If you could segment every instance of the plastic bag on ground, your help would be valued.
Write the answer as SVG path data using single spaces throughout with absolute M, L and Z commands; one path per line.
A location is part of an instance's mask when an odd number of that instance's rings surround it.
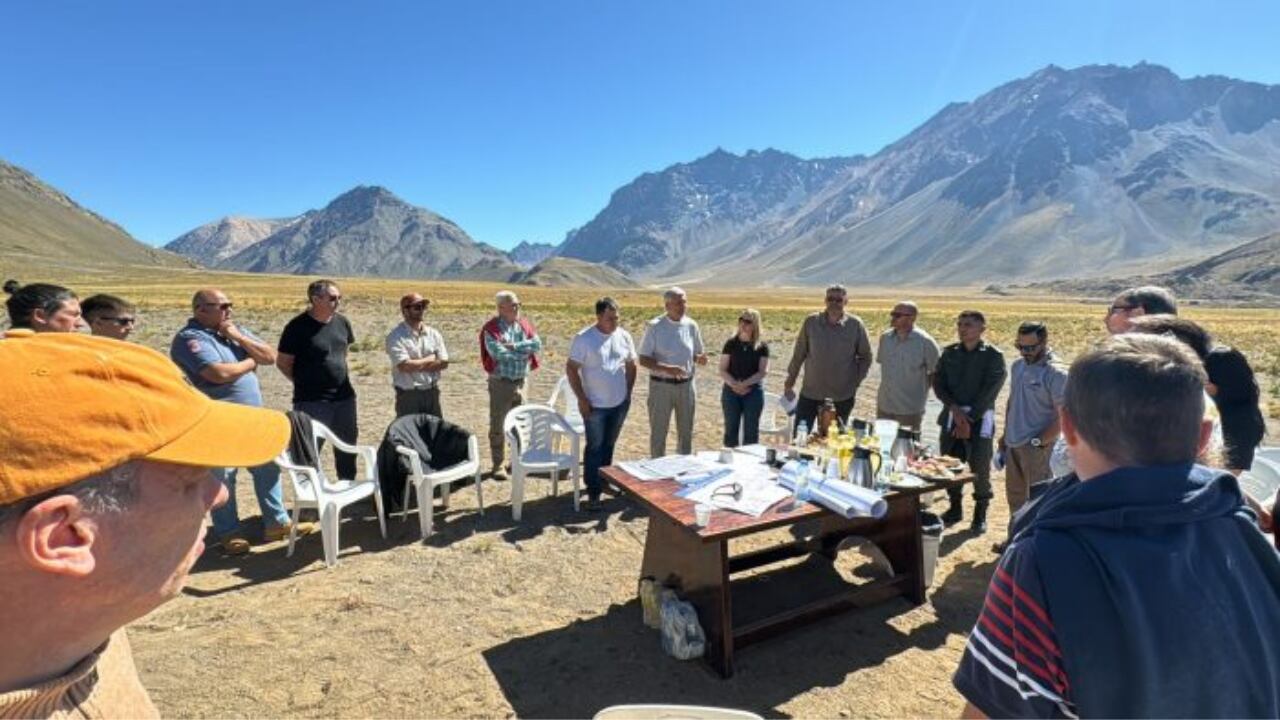
M 701 657 L 705 651 L 706 638 L 697 617 L 696 611 L 690 603 L 680 600 L 671 590 L 664 590 L 662 594 L 661 613 L 661 633 L 663 650 L 669 655 L 678 659 L 685 660 Z

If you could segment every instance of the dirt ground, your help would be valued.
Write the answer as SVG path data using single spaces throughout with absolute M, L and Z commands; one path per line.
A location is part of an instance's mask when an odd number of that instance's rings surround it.
M 137 663 L 155 702 L 165 716 L 207 717 L 315 716 L 402 717 L 588 717 L 610 704 L 651 702 L 705 704 L 748 709 L 767 716 L 852 717 L 956 716 L 964 703 L 949 683 L 997 559 L 990 546 L 1004 534 L 1008 517 L 998 476 L 989 533 L 973 537 L 966 522 L 943 538 L 937 572 L 927 603 L 915 608 L 903 599 L 847 613 L 741 651 L 736 677 L 723 681 L 698 663 L 666 658 L 656 632 L 643 627 L 635 589 L 647 524 L 645 513 L 624 499 L 607 499 L 605 514 L 574 513 L 565 482 L 556 498 L 545 480 L 529 482 L 522 522 L 511 520 L 508 484 L 485 479 L 483 517 L 471 487 L 458 490 L 448 511 L 438 511 L 435 536 L 423 544 L 414 518 L 392 521 L 387 541 L 381 539 L 370 507 L 349 508 L 344 518 L 340 565 L 325 569 L 319 535 L 301 539 L 294 557 L 285 558 L 285 543 L 258 544 L 247 558 L 227 558 L 211 548 L 196 567 L 185 594 L 129 627 Z M 456 363 L 444 373 L 443 404 L 447 417 L 479 432 L 487 469 L 487 397 L 474 334 L 489 312 L 480 304 L 433 309 L 427 320 L 441 329 Z M 347 308 L 359 338 L 352 355 L 363 443 L 376 444 L 393 415 L 389 367 L 381 340 L 399 318 L 390 301 L 358 300 Z M 590 313 L 537 316 L 547 346 L 544 369 L 532 378 L 529 398 L 546 401 L 562 368 L 571 334 L 590 320 Z M 720 446 L 719 383 L 706 371 L 700 378 L 695 447 L 706 450 Z M 640 381 L 620 444 L 619 460 L 647 454 L 646 382 Z M 829 579 L 833 569 L 802 563 L 753 580 L 763 595 Z M 141 341 L 163 349 L 186 315 L 178 308 L 147 310 Z M 243 309 L 242 322 L 274 343 L 290 312 Z M 247 472 L 240 475 L 238 500 L 251 536 L 258 539 L 261 525 Z M 289 387 L 279 372 L 266 368 L 261 374 L 268 406 L 287 408 Z M 854 582 L 875 572 L 855 551 L 845 552 L 834 571 Z M 624 307 L 624 323 L 639 342 L 642 322 L 660 311 L 656 295 L 648 308 Z M 731 312 L 702 325 L 708 346 L 717 350 L 730 333 Z M 790 353 L 790 332 L 773 332 L 778 374 Z M 873 412 L 875 370 L 858 394 L 858 414 Z M 781 388 L 781 374 L 773 375 L 769 388 Z

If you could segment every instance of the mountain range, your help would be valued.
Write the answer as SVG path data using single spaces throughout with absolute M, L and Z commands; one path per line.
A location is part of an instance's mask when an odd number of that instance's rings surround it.
M 697 160 L 646 174 L 614 192 L 608 204 L 592 221 L 568 234 L 557 254 L 606 263 L 639 278 L 713 281 L 732 277 L 735 284 L 908 283 L 951 285 L 1127 273 L 1199 259 L 1266 234 L 1278 226 L 1280 188 L 1280 88 L 1215 76 L 1181 79 L 1165 68 L 1141 63 L 1135 67 L 1088 66 L 1066 71 L 1053 65 L 966 102 L 948 105 L 918 128 L 872 156 L 807 160 L 773 150 L 736 155 L 719 150 Z
M 554 255 L 558 246 L 550 243 L 545 243 L 521 241 L 507 253 L 508 258 L 517 265 L 526 268 L 530 268 L 540 263 L 547 258 Z

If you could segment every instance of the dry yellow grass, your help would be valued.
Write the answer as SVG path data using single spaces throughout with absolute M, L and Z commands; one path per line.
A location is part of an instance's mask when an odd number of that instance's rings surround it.
M 188 717 L 305 716 L 589 716 L 602 707 L 623 702 L 678 702 L 742 707 L 771 716 L 871 717 L 956 716 L 962 703 L 949 682 L 993 567 L 991 541 L 1001 536 L 1008 518 L 998 487 L 991 532 L 983 538 L 948 532 L 929 602 L 917 608 L 899 600 L 827 621 L 743 651 L 737 677 L 724 682 L 697 666 L 663 657 L 655 634 L 641 627 L 634 589 L 647 522 L 643 513 L 621 500 L 608 501 L 606 515 L 575 514 L 565 494 L 550 499 L 546 482 L 531 482 L 521 524 L 510 520 L 508 485 L 485 481 L 486 513 L 477 515 L 474 492 L 464 488 L 437 518 L 437 535 L 424 545 L 416 539 L 416 521 L 392 523 L 390 541 L 378 539 L 375 523 L 355 509 L 343 525 L 342 565 L 325 571 L 317 538 L 302 539 L 294 559 L 285 559 L 283 544 L 261 545 L 247 558 L 226 559 L 211 550 L 198 564 L 187 593 L 130 627 L 140 672 L 164 715 Z M 427 320 L 442 330 L 455 360 L 442 385 L 446 416 L 484 434 L 487 424 L 484 378 L 476 359 L 475 336 L 500 285 L 345 279 L 341 287 L 359 340 L 350 357 L 360 404 L 361 442 L 376 443 L 392 415 L 388 364 L 381 339 L 398 320 L 397 297 L 415 289 L 434 300 Z M 139 341 L 162 350 L 185 320 L 190 294 L 202 285 L 217 285 L 231 294 L 240 321 L 274 342 L 287 319 L 301 308 L 307 278 L 185 272 L 91 273 L 53 277 L 83 293 L 111 291 L 140 303 Z M 966 293 L 877 290 L 854 293 L 850 306 L 874 329 L 884 328 L 888 309 L 903 294 L 913 296 L 922 307 L 921 324 L 942 341 L 951 340 L 954 315 L 964 307 L 980 307 L 989 317 L 991 339 L 1007 347 L 1018 322 L 1034 318 L 1048 321 L 1058 350 L 1070 356 L 1101 336 L 1103 303 L 1051 298 L 1005 298 Z M 691 290 L 691 314 L 701 322 L 708 345 L 718 350 L 743 305 L 760 308 L 781 370 L 800 319 L 821 303 L 820 289 Z M 530 398 L 544 401 L 560 373 L 571 334 L 591 321 L 596 290 L 531 288 L 518 290 L 547 343 L 546 368 L 531 380 Z M 1187 313 L 1247 352 L 1272 389 L 1280 369 L 1280 312 L 1188 306 Z M 721 425 L 717 381 L 706 372 L 700 378 L 695 444 L 701 449 L 719 446 Z M 645 384 L 641 382 L 620 443 L 620 459 L 646 453 Z M 638 337 L 642 322 L 661 311 L 656 290 L 621 290 L 625 324 Z M 265 370 L 260 374 L 268 406 L 286 408 L 289 388 L 277 371 Z M 243 472 L 238 489 L 241 515 L 255 533 L 259 522 L 249 479 Z M 859 392 L 858 412 L 870 413 L 877 379 L 875 373 Z M 856 577 L 867 569 L 848 553 L 837 562 L 839 574 Z

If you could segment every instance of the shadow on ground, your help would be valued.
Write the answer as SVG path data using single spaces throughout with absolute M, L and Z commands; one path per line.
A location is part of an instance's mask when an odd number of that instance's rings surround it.
M 679 661 L 663 655 L 658 631 L 643 627 L 638 600 L 611 606 L 603 615 L 543 633 L 516 639 L 484 651 L 484 659 L 518 717 L 591 717 L 601 709 L 615 704 L 646 703 L 698 704 L 746 709 L 770 717 L 785 717 L 779 707 L 814 688 L 841 686 L 850 673 L 881 664 L 891 657 L 911 649 L 934 650 L 945 644 L 950 634 L 967 634 L 975 620 L 992 568 L 990 563 L 958 565 L 948 576 L 946 585 L 930 593 L 934 618 L 906 633 L 892 625 L 893 618 L 916 609 L 900 597 L 870 608 L 852 611 L 737 651 L 737 673 L 723 680 L 700 661 Z M 773 572 L 734 582 L 735 616 L 740 616 L 738 600 L 749 597 L 755 609 L 785 601 L 796 602 L 797 587 L 811 592 L 841 580 L 830 562 L 813 559 Z

